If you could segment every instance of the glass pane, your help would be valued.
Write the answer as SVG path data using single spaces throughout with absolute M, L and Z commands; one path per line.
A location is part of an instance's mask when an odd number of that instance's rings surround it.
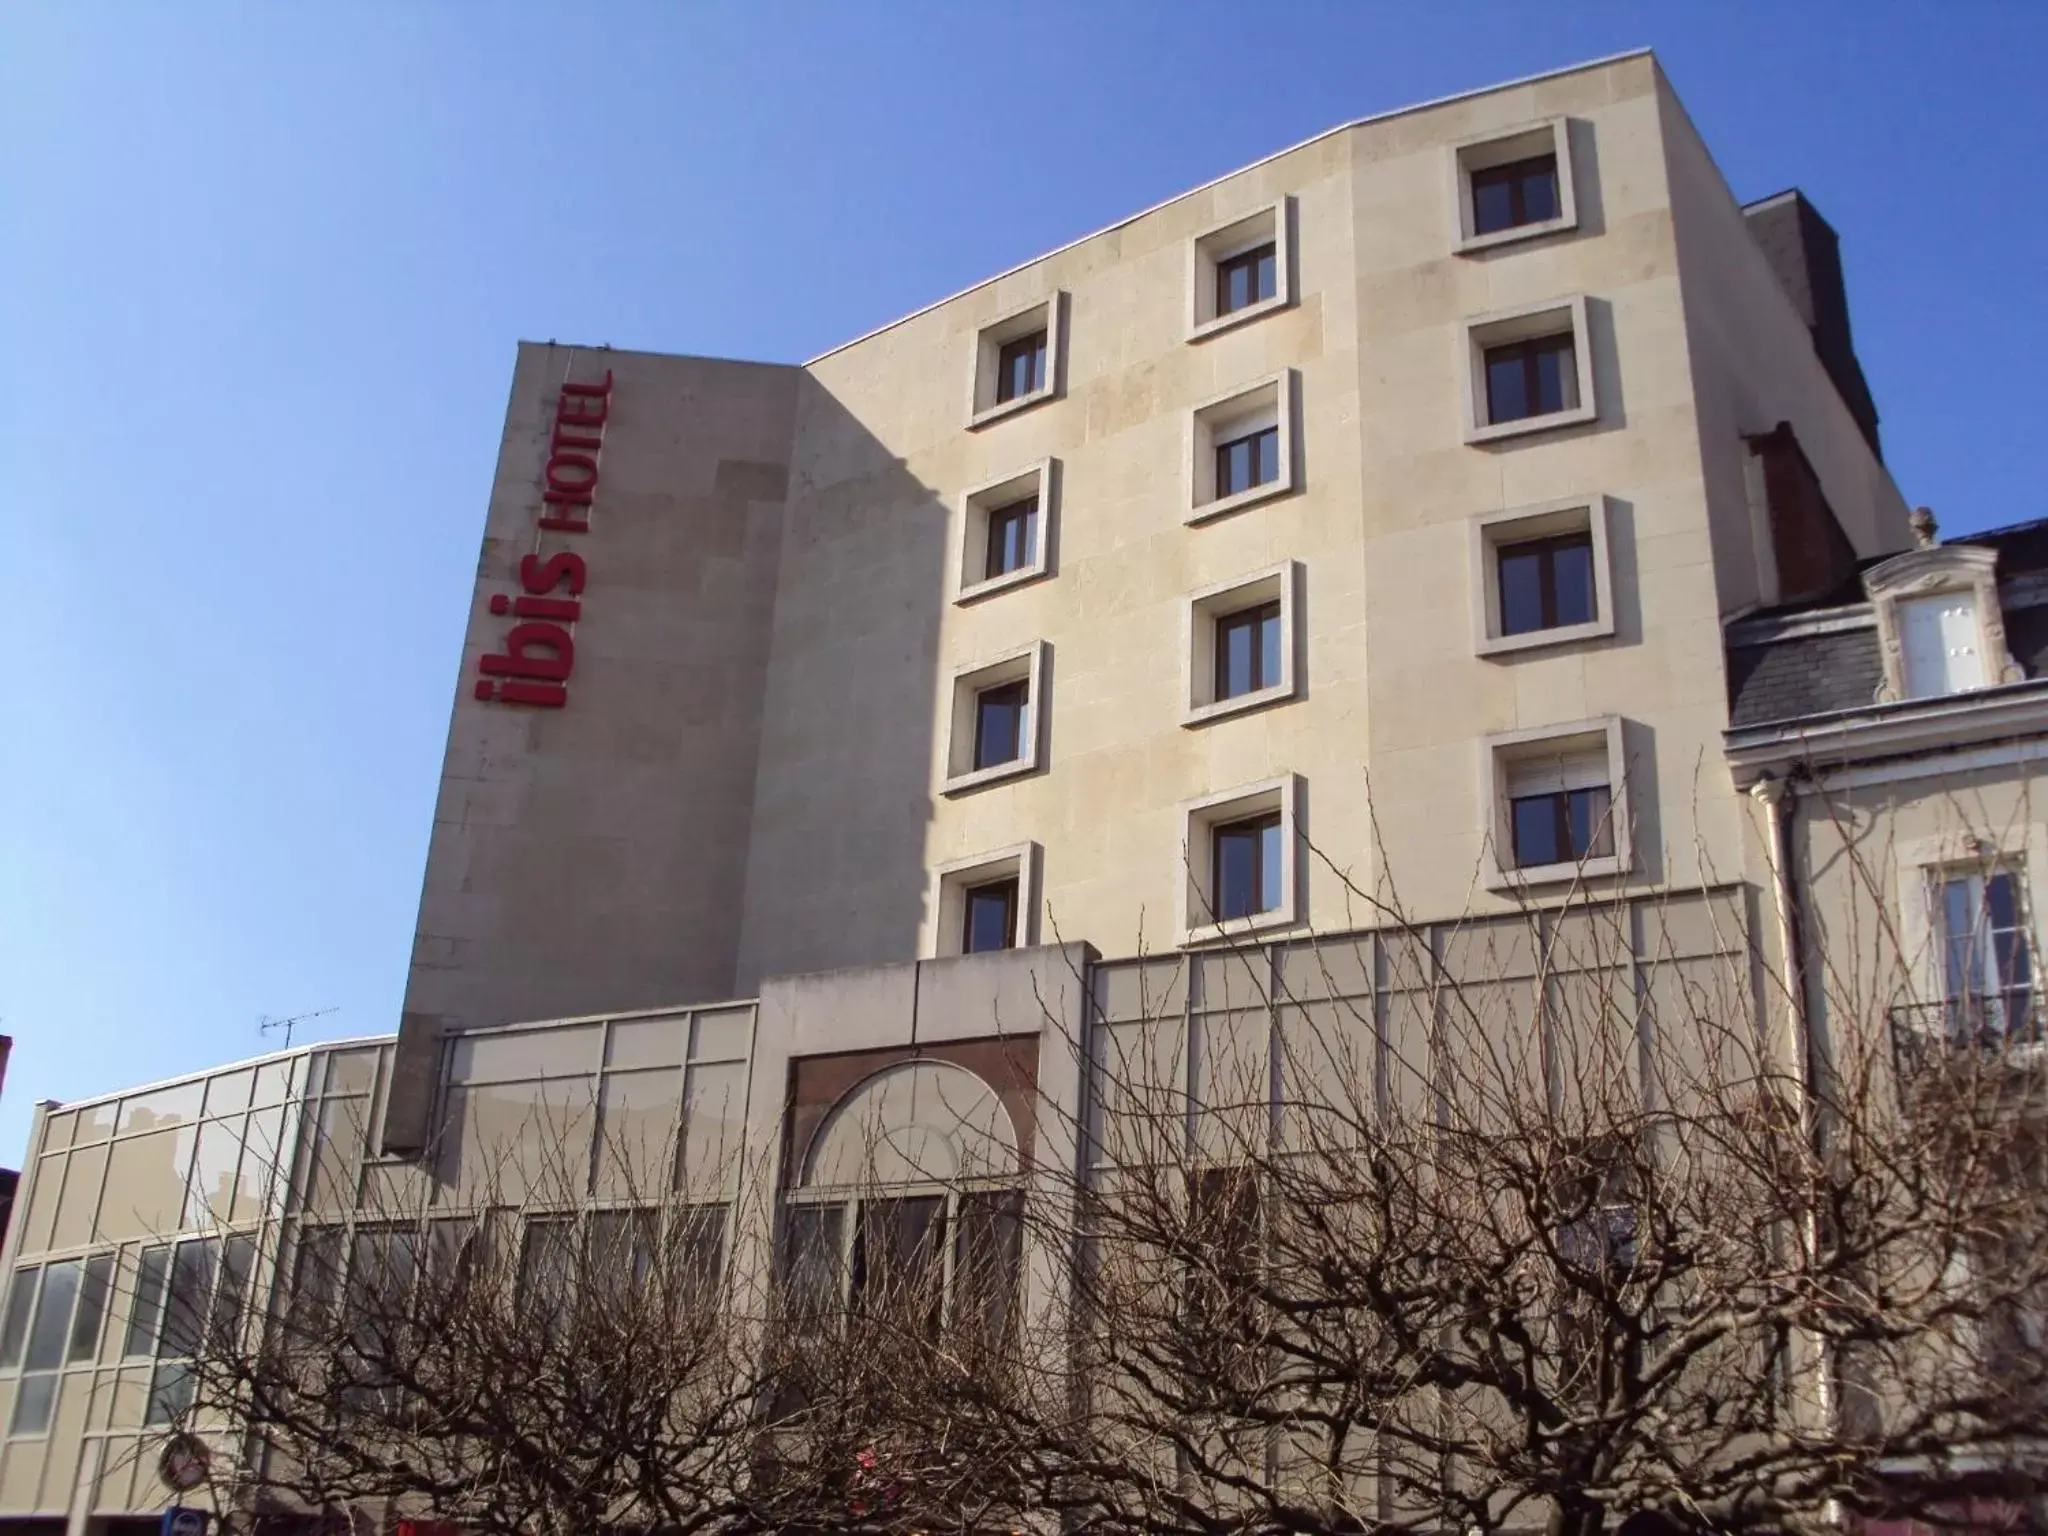
M 844 1210 L 839 1205 L 823 1206 L 791 1206 L 786 1215 L 785 1293 L 792 1316 L 801 1321 L 820 1319 L 835 1311 L 840 1304 Z
M 984 691 L 977 698 L 976 768 L 986 767 L 1015 760 L 1019 755 L 1020 732 L 1023 695 L 1021 688 L 1004 686 Z
M 146 1248 L 140 1255 L 128 1330 L 123 1353 L 129 1357 L 154 1355 L 170 1259 L 169 1247 Z
M 47 1370 L 62 1364 L 69 1335 L 72 1307 L 78 1291 L 81 1271 L 80 1263 L 75 1260 L 46 1266 L 33 1325 L 29 1336 L 24 1363 L 27 1370 Z
M 149 1427 L 175 1423 L 190 1409 L 193 1399 L 195 1382 L 189 1365 L 178 1362 L 168 1362 L 157 1367 L 153 1375 L 144 1423 Z
M 239 1325 L 255 1258 L 255 1240 L 251 1236 L 239 1235 L 227 1239 L 222 1249 L 220 1279 L 214 1295 L 211 1317 L 211 1331 L 216 1338 L 232 1338 Z
M 517 1281 L 519 1299 L 522 1306 L 552 1312 L 567 1300 L 569 1282 L 573 1267 L 573 1225 L 565 1219 L 527 1221 Z
M 967 892 L 967 908 L 965 953 L 976 953 L 1010 947 L 1013 941 L 1013 912 L 1016 896 L 1015 881 L 1003 881 L 973 888 Z
M 22 1377 L 20 1384 L 11 1426 L 11 1434 L 35 1434 L 47 1431 L 55 1398 L 58 1377 L 53 1373 Z
M 1233 616 L 1219 623 L 1219 699 L 1234 698 L 1253 689 L 1252 627 L 1242 616 Z
M 1971 898 L 1971 879 L 1961 878 L 1945 882 L 1942 893 L 1945 942 L 1945 976 L 1947 996 L 1952 1000 L 1982 992 L 1981 956 L 1976 945 L 1974 904 Z
M 1609 789 L 1605 785 L 1572 791 L 1569 797 L 1569 815 L 1573 857 L 1606 857 L 1613 852 Z
M 173 1252 L 165 1310 L 165 1320 L 159 1354 L 167 1358 L 182 1358 L 195 1354 L 201 1341 L 218 1255 L 218 1240 L 208 1239 L 179 1244 Z
M 855 1274 L 855 1293 L 866 1311 L 905 1309 L 915 1315 L 926 1314 L 936 1323 L 941 1303 L 945 1200 L 941 1195 L 865 1201 L 861 1204 Z
M 1538 411 L 1544 414 L 1574 408 L 1578 404 L 1574 348 L 1568 338 L 1558 338 L 1541 343 L 1536 355 L 1538 374 Z
M 1227 920 L 1250 915 L 1258 910 L 1258 832 L 1248 824 L 1218 829 L 1215 838 L 1215 903 L 1217 920 Z
M 1522 867 L 1560 862 L 1567 856 L 1559 847 L 1557 838 L 1558 796 L 1546 794 L 1517 798 L 1511 802 L 1511 809 L 1515 862 Z
M 1489 420 L 1496 423 L 1522 419 L 1532 414 L 1532 405 L 1528 397 L 1523 353 L 1519 347 L 1490 350 L 1486 358 Z
M 1514 223 L 1510 183 L 1497 175 L 1478 173 L 1471 178 L 1474 210 L 1474 233 L 1482 235 L 1511 227 Z
M 39 1268 L 32 1267 L 17 1270 L 11 1282 L 5 1317 L 4 1329 L 0 1329 L 0 1366 L 11 1367 L 19 1364 L 27 1336 L 29 1320 L 32 1314 Z
M 1222 445 L 1218 450 L 1217 486 L 1216 491 L 1219 498 L 1234 494 L 1249 487 L 1249 444 L 1244 439 Z
M 1544 157 L 1529 163 L 1521 179 L 1522 222 L 1540 222 L 1557 217 L 1560 213 L 1555 157 Z
M 67 1362 L 88 1361 L 95 1356 L 113 1275 L 115 1259 L 114 1254 L 103 1254 L 91 1258 L 86 1266 L 67 1351 Z
M 1597 616 L 1594 592 L 1592 548 L 1589 541 L 1564 543 L 1554 547 L 1553 560 L 1557 625 L 1569 625 L 1590 622 Z
M 1264 614 L 1259 623 L 1259 658 L 1260 662 L 1257 685 L 1263 687 L 1277 685 L 1281 675 L 1281 626 L 1278 610 L 1276 606 Z
M 1499 559 L 1499 593 L 1502 633 L 1509 636 L 1544 629 L 1541 591 L 1541 556 L 1525 546 L 1502 549 Z
M 1006 1333 L 1021 1269 L 1021 1195 L 1014 1190 L 962 1194 L 959 1205 L 959 1229 L 956 1240 L 950 1317 L 952 1326 L 985 1347 L 995 1346 Z
M 1254 294 L 1255 299 L 1262 300 L 1273 297 L 1277 290 L 1276 282 L 1277 278 L 1276 257 L 1273 247 L 1266 247 L 1256 255 Z
M 1254 440 L 1256 459 L 1253 483 L 1261 485 L 1270 483 L 1278 477 L 1277 438 L 1277 428 L 1272 428 L 1258 434 Z
M 301 1228 L 292 1289 L 291 1306 L 286 1315 L 301 1318 L 309 1331 L 316 1330 L 330 1317 L 335 1298 L 338 1294 L 344 1232 L 339 1227 Z
M 1278 821 L 1274 820 L 1265 825 L 1260 832 L 1260 880 L 1259 911 L 1275 911 L 1282 903 L 1282 829 Z

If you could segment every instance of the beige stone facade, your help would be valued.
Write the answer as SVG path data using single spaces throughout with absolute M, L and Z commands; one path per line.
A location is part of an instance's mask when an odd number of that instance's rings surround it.
M 1023 845 L 1036 862 L 1026 931 L 1126 954 L 1185 940 L 1188 869 L 1205 858 L 1197 803 L 1244 785 L 1291 784 L 1289 927 L 1322 932 L 1369 923 L 1369 891 L 1429 920 L 1544 894 L 1499 878 L 1495 741 L 1614 726 L 1629 823 L 1621 890 L 1695 887 L 1752 873 L 1718 738 L 1727 721 L 1720 620 L 1781 594 L 1745 438 L 1788 422 L 1857 558 L 1905 547 L 1905 510 L 1654 59 L 1641 53 L 1347 126 L 1131 218 L 793 369 L 533 345 L 521 351 L 451 735 L 402 1033 L 397 1145 L 422 1135 L 439 1034 L 526 1017 L 752 993 L 774 976 L 947 953 L 943 872 Z M 1512 650 L 1483 645 L 1486 570 L 1471 554 L 1482 520 L 1599 505 L 1610 607 L 1597 634 Z M 590 562 L 571 698 L 558 712 L 473 700 L 465 683 L 505 626 L 487 610 L 519 555 L 575 547 Z M 1265 706 L 1212 719 L 1189 700 L 1190 607 L 1202 595 L 1286 566 L 1292 572 L 1288 688 Z M 1548 421 L 1473 429 L 1487 341 L 1561 324 L 1573 331 L 1584 399 Z M 1042 659 L 1029 770 L 957 783 L 959 678 L 1028 652 Z M 589 533 L 537 532 L 558 386 L 610 371 L 616 382 Z M 960 601 L 976 492 L 1027 476 L 1041 486 L 1042 568 Z M 1526 142 L 1554 146 L 1567 213 L 1522 230 L 1469 239 L 1471 175 Z M 1280 475 L 1249 497 L 1205 497 L 1216 423 L 1262 409 L 1285 425 Z M 1282 267 L 1271 296 L 1222 326 L 1200 303 L 1218 257 L 1243 230 L 1271 232 Z M 1037 393 L 989 408 L 977 391 L 1011 330 L 1050 322 L 1049 371 Z

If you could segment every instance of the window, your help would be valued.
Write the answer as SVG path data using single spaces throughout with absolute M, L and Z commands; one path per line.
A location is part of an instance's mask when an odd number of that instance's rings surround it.
M 1501 546 L 1497 556 L 1503 634 L 1510 635 L 1588 623 L 1596 616 L 1593 551 L 1590 533 L 1573 533 Z
M 1049 548 L 1056 474 L 1054 462 L 1046 459 L 1030 468 L 970 489 L 962 498 L 955 601 L 965 604 L 1049 574 Z
M 1559 206 L 1556 156 L 1548 153 L 1472 172 L 1471 183 L 1475 233 L 1485 235 L 1558 218 Z
M 1276 280 L 1277 247 L 1270 242 L 1220 261 L 1216 264 L 1216 282 L 1215 311 L 1218 316 L 1225 316 L 1272 298 L 1277 291 Z
M 1187 639 L 1187 695 L 1181 723 L 1192 726 L 1296 697 L 1294 615 L 1301 568 L 1291 561 L 1256 574 L 1216 584 L 1189 597 L 1183 624 Z
M 1042 641 L 986 662 L 959 668 L 953 676 L 953 706 L 943 791 L 949 794 L 961 793 L 1033 770 L 1038 766 L 1038 737 L 1043 673 L 1049 648 Z
M 2032 971 L 2032 939 L 2018 872 L 2009 866 L 1987 871 L 1939 875 L 1935 910 L 1940 927 L 1944 1021 L 1951 1044 L 1995 1045 L 2009 1039 L 2038 1037 Z
M 1468 442 L 1479 442 L 1593 420 L 1596 415 L 1593 373 L 1587 343 L 1587 300 L 1574 298 L 1477 318 L 1467 324 L 1469 411 Z
M 1514 857 L 1517 867 L 1549 865 L 1592 857 L 1612 856 L 1611 788 L 1604 783 L 1572 788 L 1543 789 L 1510 797 Z
M 985 579 L 993 580 L 1023 569 L 1034 561 L 1037 540 L 1038 502 L 1034 495 L 993 510 L 989 515 Z
M 1282 634 L 1280 603 L 1275 600 L 1227 615 L 1217 621 L 1215 665 L 1215 696 L 1219 701 L 1233 699 L 1274 686 L 1280 677 Z
M 1005 403 L 1037 393 L 1044 388 L 1047 341 L 1046 331 L 1041 330 L 1003 344 L 999 349 L 996 394 L 998 403 Z
M 965 895 L 965 911 L 961 953 L 975 953 L 1014 947 L 1016 940 L 1016 912 L 1018 897 L 1018 882 L 1014 877 L 967 888 Z
M 1497 888 L 1550 880 L 1568 880 L 1620 872 L 1628 867 L 1630 838 L 1620 774 L 1622 730 L 1619 720 L 1611 719 L 1495 736 L 1486 743 L 1495 843 L 1495 870 L 1487 882 Z
M 110 1253 L 84 1261 L 74 1259 L 17 1271 L 10 1294 L 0 1364 L 21 1369 L 9 1434 L 39 1435 L 47 1432 L 55 1404 L 60 1369 L 66 1364 L 89 1360 L 94 1352 L 112 1271 L 113 1257 Z
M 1926 545 L 1889 558 L 1863 571 L 1862 584 L 1876 617 L 1884 677 L 1879 702 L 1934 698 L 2021 681 L 2026 675 L 2010 656 L 1994 549 L 1961 544 Z
M 1022 735 L 1029 694 L 1027 681 L 1018 681 L 992 685 L 976 694 L 973 769 L 982 770 L 1015 762 L 1022 750 Z
M 1181 911 L 1181 942 L 1198 943 L 1241 934 L 1247 930 L 1289 926 L 1297 922 L 1297 780 L 1288 775 L 1205 797 L 1186 806 L 1185 889 Z
M 1028 842 L 940 865 L 936 871 L 930 911 L 933 915 L 929 952 L 937 957 L 972 954 L 1036 943 L 1035 916 L 1039 849 Z
M 1270 483 L 1277 478 L 1279 471 L 1278 436 L 1277 425 L 1253 429 L 1242 436 L 1219 443 L 1216 449 L 1216 493 L 1219 498 L 1228 498 Z
M 1497 131 L 1453 147 L 1452 172 L 1458 219 L 1454 233 L 1456 250 L 1468 254 L 1577 227 L 1570 127 L 1565 119 L 1557 118 L 1501 133 Z
M 1293 300 L 1291 268 L 1291 209 L 1289 200 L 1284 199 L 1204 232 L 1191 241 L 1189 268 L 1189 341 L 1197 341 L 1287 307 Z
M 1573 338 L 1566 333 L 1488 347 L 1485 354 L 1488 422 L 1503 423 L 1575 409 L 1578 405 L 1576 359 Z
M 841 1202 L 792 1201 L 786 1209 L 781 1267 L 785 1317 L 800 1332 L 836 1331 L 844 1316 L 907 1319 L 932 1335 L 955 1331 L 964 1340 L 995 1344 L 1007 1333 L 1021 1273 L 1021 1193 L 1011 1188 L 968 1188 L 944 1192 L 894 1191 Z
M 1213 829 L 1213 887 L 1217 921 L 1227 922 L 1276 910 L 1281 901 L 1282 835 L 1280 818 L 1277 813 L 1219 825 Z
M 1199 522 L 1293 490 L 1292 417 L 1293 378 L 1290 371 L 1198 406 L 1192 416 L 1191 509 L 1185 521 Z
M 976 428 L 1058 395 L 1059 388 L 1061 296 L 1057 294 L 1016 311 L 981 328 L 976 337 L 969 405 L 969 428 Z
M 1609 564 L 1608 507 L 1604 496 L 1489 513 L 1473 522 L 1474 577 L 1479 586 L 1474 643 L 1481 656 L 1614 634 Z

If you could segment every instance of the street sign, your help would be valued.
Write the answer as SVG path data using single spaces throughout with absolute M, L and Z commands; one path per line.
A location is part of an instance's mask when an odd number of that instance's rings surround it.
M 158 1468 L 160 1478 L 166 1486 L 178 1492 L 189 1491 L 205 1482 L 209 1473 L 210 1455 L 204 1443 L 191 1433 L 179 1433 L 171 1436 L 165 1443 L 159 1457 Z M 203 1536 L 203 1523 L 199 1533 L 173 1533 L 167 1523 L 164 1528 L 164 1536 Z
M 206 1536 L 209 1522 L 209 1512 L 200 1509 L 173 1506 L 165 1512 L 162 1519 L 161 1536 Z

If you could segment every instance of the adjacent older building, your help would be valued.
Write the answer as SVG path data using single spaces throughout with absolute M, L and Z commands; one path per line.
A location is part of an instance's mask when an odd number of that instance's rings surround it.
M 309 1050 L 39 1116 L 24 1174 L 0 1360 L 0 1513 L 74 1531 L 162 1508 L 158 1427 L 177 1415 L 181 1335 L 162 1320 L 264 1294 L 301 1218 L 351 1230 L 391 1213 L 531 1205 L 531 1147 L 599 1206 L 660 1185 L 713 1211 L 721 1261 L 766 1269 L 775 1215 L 739 1199 L 751 1165 L 791 1210 L 846 1199 L 838 1127 L 973 1127 L 996 1182 L 1084 1119 L 1091 1053 L 1131 1021 L 1168 1020 L 1184 1062 L 1212 1063 L 1331 1004 L 1391 1035 L 1423 1024 L 1412 955 L 1523 1007 L 1530 932 L 1567 954 L 1586 937 L 1556 913 L 1592 891 L 1620 936 L 1579 968 L 1649 1019 L 1702 976 L 1786 959 L 1780 859 L 1745 788 L 1834 733 L 1909 732 L 1931 711 L 2013 739 L 2035 728 L 2022 601 L 1993 577 L 1997 542 L 1916 552 L 1852 345 L 1835 234 L 1798 192 L 1739 206 L 1651 55 L 1641 52 L 1340 127 L 794 367 L 552 344 L 520 347 L 465 643 L 402 1018 L 394 1039 Z M 1935 568 L 1970 616 L 1917 606 L 1920 575 Z M 1983 692 L 1925 705 L 1935 674 Z M 1952 642 L 1977 624 L 1976 674 Z

